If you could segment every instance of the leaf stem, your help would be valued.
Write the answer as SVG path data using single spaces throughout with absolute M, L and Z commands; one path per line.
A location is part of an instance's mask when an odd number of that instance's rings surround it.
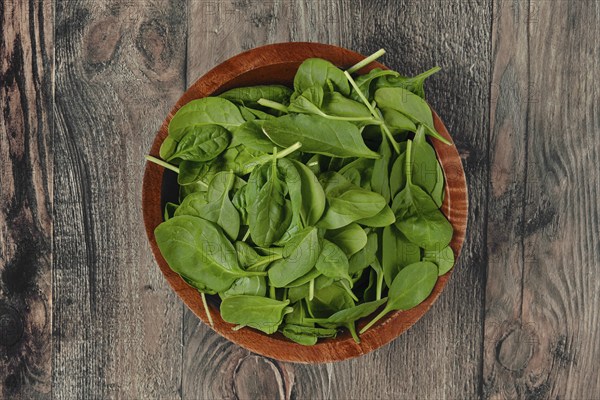
M 360 343 L 361 342 L 359 336 L 358 336 L 356 331 L 355 322 L 351 322 L 346 324 L 347 329 L 350 331 L 352 337 L 356 343 Z
M 388 307 L 386 307 L 375 317 L 365 326 L 361 329 L 359 333 L 362 334 L 365 332 L 370 328 L 378 321 L 386 315 L 392 309 L 388 309 Z
M 395 140 L 392 135 L 385 123 L 379 114 L 372 105 L 368 101 L 356 83 L 348 72 L 349 71 L 344 71 L 345 75 L 356 92 L 363 102 L 367 107 L 375 119 L 381 122 L 381 126 L 384 132 L 387 136 L 391 143 L 396 153 L 400 155 L 400 149 L 399 145 Z
M 346 70 L 350 74 L 351 74 L 359 70 L 365 66 L 369 64 L 386 53 L 385 49 L 382 48 L 377 51 Z
M 266 256 L 264 260 L 263 258 L 262 260 L 255 263 L 248 267 L 247 269 L 254 269 L 259 267 L 270 263 L 280 259 L 284 257 L 283 256 L 279 254 L 274 254 L 272 255 Z M 263 276 L 267 274 L 265 271 L 264 275 L 260 275 L 258 276 Z
M 290 154 L 302 147 L 302 144 L 299 142 L 297 142 L 285 149 L 276 153 L 276 155 L 272 154 L 269 154 L 257 157 L 253 160 L 248 163 L 242 168 L 241 175 L 245 175 L 249 173 L 253 170 L 255 166 L 265 163 L 273 159 L 274 155 L 276 159 L 279 159 L 285 157 Z
M 269 297 L 272 299 L 276 299 L 276 294 L 275 287 L 271 285 L 269 285 Z
M 160 159 L 152 156 L 150 155 L 146 155 L 145 158 L 146 160 L 154 163 L 170 170 L 178 174 L 179 174 L 179 168 Z
M 207 303 L 205 294 L 204 292 L 200 292 L 205 312 L 207 316 L 208 321 L 211 327 L 214 327 L 214 323 L 211 315 L 210 310 Z
M 376 300 L 380 300 L 382 297 L 382 292 L 383 280 L 384 276 L 383 271 L 376 271 L 377 278 L 376 295 Z
M 310 283 L 309 284 L 309 293 L 308 297 L 309 301 L 312 301 L 314 297 L 315 281 L 315 279 L 311 279 Z
M 280 103 L 270 100 L 263 98 L 262 98 L 258 100 L 258 103 L 263 106 L 266 107 L 280 111 L 286 113 L 288 113 L 288 108 L 284 105 Z
M 407 186 L 412 184 L 412 175 L 411 164 L 412 158 L 411 160 L 412 146 L 412 140 L 407 140 L 406 153 L 405 162 L 406 162 L 405 166 L 407 181 Z
M 358 302 L 359 300 L 356 296 L 352 291 L 351 289 L 347 284 L 345 280 L 342 280 L 341 283 L 342 286 L 348 294 L 354 301 Z

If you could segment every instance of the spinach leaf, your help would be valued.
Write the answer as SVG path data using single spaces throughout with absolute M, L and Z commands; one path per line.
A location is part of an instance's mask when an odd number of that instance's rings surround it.
M 371 180 L 371 186 L 372 190 L 382 195 L 386 201 L 386 203 L 390 203 L 390 185 L 389 181 L 390 171 L 390 163 L 392 155 L 392 150 L 385 134 L 382 133 L 382 141 L 379 149 L 380 159 L 375 160 Z
M 284 336 L 293 341 L 300 344 L 310 346 L 316 344 L 319 337 L 320 338 L 335 337 L 337 334 L 337 329 L 333 328 L 323 328 L 311 327 L 300 325 L 286 324 L 283 329 L 282 332 Z
M 394 76 L 394 77 L 399 75 L 397 72 L 389 70 L 383 70 L 379 68 L 374 68 L 366 74 L 358 76 L 355 80 L 357 86 L 365 97 L 370 101 L 374 100 L 373 99 L 373 91 L 372 89 L 377 78 L 384 76 Z M 351 98 L 356 101 L 361 101 L 360 97 L 354 88 L 353 89 L 350 95 Z
M 309 227 L 298 232 L 285 244 L 283 252 L 283 259 L 277 261 L 272 264 L 268 271 L 269 282 L 272 286 L 279 287 L 283 287 L 306 274 L 314 267 L 321 252 L 322 245 L 317 233 L 317 229 L 313 227 Z
M 358 224 L 369 227 L 384 227 L 394 223 L 396 218 L 393 212 L 387 204 L 379 213 L 372 217 L 366 218 L 361 219 L 356 221 Z
M 191 216 L 202 217 L 203 212 L 203 208 L 208 202 L 207 196 L 207 192 L 195 192 L 185 197 L 181 204 L 175 211 L 174 216 L 178 216 L 187 215 Z
M 354 283 L 348 273 L 349 265 L 348 259 L 345 253 L 336 245 L 328 240 L 324 240 L 322 250 L 316 262 L 315 267 L 317 271 L 326 276 L 336 280 L 345 279 L 351 287 Z
M 443 171 L 438 161 L 436 167 L 436 184 L 431 192 L 431 196 L 434 201 L 438 207 L 441 207 L 444 199 L 444 176 Z
M 435 151 L 431 145 L 427 143 L 424 129 L 422 125 L 420 125 L 417 131 L 412 144 L 412 149 L 410 170 L 412 177 L 412 182 L 426 191 L 431 194 L 436 186 L 438 174 L 438 163 Z
M 315 153 L 336 157 L 354 157 L 379 158 L 378 154 L 372 151 L 365 145 L 358 128 L 352 123 L 345 121 L 327 119 L 318 115 L 300 114 L 289 114 L 281 117 L 265 121 L 263 125 L 263 131 L 273 142 L 282 147 L 288 147 L 297 142 L 302 143 L 302 152 Z
M 427 250 L 424 251 L 423 261 L 429 261 L 435 264 L 438 268 L 438 274 L 439 276 L 443 275 L 449 271 L 454 265 L 454 253 L 451 247 L 447 246 L 441 249 Z
M 170 202 L 165 203 L 164 218 L 165 221 L 173 217 L 175 212 L 179 206 L 180 205 Z
M 392 204 L 392 209 L 395 213 L 397 217 L 395 225 L 410 241 L 425 249 L 433 249 L 437 246 L 445 247 L 450 242 L 453 232 L 452 226 L 445 217 L 439 210 L 432 198 L 422 189 L 412 183 L 411 173 L 407 171 L 406 176 L 406 184 L 404 189 L 396 195 Z M 412 141 L 407 141 L 406 162 L 406 170 L 410 171 Z
M 179 185 L 190 185 L 195 183 L 204 178 L 209 172 L 210 168 L 210 164 L 208 163 L 184 160 L 180 163 L 179 168 L 179 172 L 177 180 Z M 203 188 L 206 190 L 207 186 Z M 206 184 L 205 182 L 202 183 Z
M 326 319 L 319 320 L 319 322 L 314 319 L 309 320 L 319 323 L 334 324 L 342 324 L 354 322 L 361 318 L 368 316 L 374 312 L 387 301 L 387 297 L 382 299 L 364 303 L 348 308 L 339 311 L 333 314 Z
M 246 295 L 235 295 L 224 299 L 221 304 L 220 309 L 222 318 L 227 322 L 239 325 L 248 326 L 262 331 L 268 334 L 276 332 L 283 319 L 284 315 L 293 311 L 288 305 L 290 300 L 280 301 L 265 297 Z
M 412 264 L 402 269 L 398 274 L 390 287 L 388 294 L 388 301 L 384 309 L 363 328 L 360 332 L 362 334 L 389 312 L 395 310 L 408 310 L 422 303 L 431 293 L 437 280 L 438 272 L 436 265 L 430 262 L 425 261 Z
M 233 130 L 233 140 L 236 145 L 242 144 L 251 149 L 265 153 L 271 152 L 274 146 L 275 146 L 264 133 L 262 129 L 261 123 L 254 121 L 248 121 Z
M 317 225 L 319 228 L 335 229 L 343 227 L 353 222 L 358 220 L 375 216 L 385 207 L 386 201 L 380 194 L 360 188 L 349 183 L 338 185 L 337 189 L 331 190 L 327 194 L 327 198 L 328 206 L 323 216 Z
M 351 118 L 354 120 L 364 119 L 365 120 L 372 120 L 372 115 L 368 108 L 360 102 L 348 98 L 337 92 L 325 92 L 323 98 L 322 103 L 320 107 L 321 111 L 327 115 Z
M 386 87 L 378 89 L 375 93 L 375 100 L 378 106 L 382 108 L 390 108 L 398 111 L 405 115 L 415 122 L 424 125 L 430 135 L 447 144 L 451 144 L 435 130 L 433 120 L 432 112 L 428 105 L 423 99 L 409 91 L 400 87 Z
M 301 192 L 301 196 L 303 200 L 301 205 L 300 212 L 303 222 L 305 226 L 313 226 L 321 217 L 324 211 L 326 203 L 325 193 L 317 178 L 311 170 L 306 166 L 298 161 L 292 160 L 293 165 L 296 167 L 300 181 Z
M 392 133 L 396 135 L 407 131 L 416 132 L 416 126 L 414 122 L 409 118 L 400 112 L 394 109 L 390 108 L 381 108 L 381 112 L 385 123 L 388 127 Z
M 164 139 L 164 140 L 160 147 L 159 152 L 160 157 L 164 160 L 165 160 L 169 159 L 172 154 L 176 151 L 177 145 L 178 143 L 172 137 L 168 136 Z
M 215 224 L 204 219 L 191 216 L 176 216 L 159 225 L 155 230 L 155 237 L 161 253 L 173 271 L 190 281 L 199 283 L 204 287 L 217 292 L 226 291 L 236 279 L 243 276 L 264 275 L 264 273 L 256 273 L 243 271 L 239 266 L 234 247 L 225 236 L 220 228 Z
M 383 229 L 382 240 L 382 264 L 385 281 L 389 287 L 400 270 L 406 266 L 421 260 L 421 254 L 419 246 L 412 243 L 394 226 L 388 226 Z
M 176 151 L 170 156 L 168 160 L 172 160 L 176 159 L 203 162 L 209 161 L 215 158 L 226 149 L 230 142 L 231 136 L 228 130 L 218 125 L 202 125 L 198 126 L 192 126 L 184 129 L 184 135 L 177 145 Z
M 262 98 L 280 103 L 287 104 L 293 91 L 287 87 L 282 85 L 256 85 L 258 86 L 240 87 L 231 89 L 219 95 L 219 97 L 224 98 L 236 104 L 237 104 L 249 107 L 260 107 L 258 100 Z
M 230 288 L 223 292 L 220 292 L 219 295 L 222 299 L 233 296 L 239 295 L 266 296 L 267 290 L 266 280 L 264 276 L 253 276 L 249 277 L 242 277 L 237 279 Z
M 355 306 L 354 305 L 354 301 L 347 292 L 345 288 L 340 283 L 336 282 L 320 289 L 315 289 L 315 291 L 313 299 L 306 302 L 309 313 L 313 318 L 327 318 L 338 311 Z
M 424 87 L 425 79 L 439 71 L 441 67 L 435 67 L 412 78 L 405 77 L 398 74 L 383 77 L 375 82 L 375 88 L 377 89 L 381 87 L 400 87 L 410 91 L 415 94 L 424 99 L 425 98 Z
M 296 92 L 301 93 L 313 86 L 317 86 L 321 87 L 325 90 L 334 91 L 338 91 L 347 96 L 350 94 L 350 86 L 342 70 L 338 68 L 330 62 L 319 58 L 309 58 L 304 61 L 297 70 L 294 80 L 294 88 Z M 330 90 L 330 83 L 333 87 L 333 90 Z
M 260 246 L 269 246 L 280 238 L 290 225 L 292 214 L 291 208 L 285 199 L 286 189 L 283 181 L 279 175 L 275 158 L 271 164 L 266 164 L 255 170 L 260 172 L 256 174 L 253 172 L 249 181 L 248 195 L 252 201 L 248 214 L 248 219 L 250 232 L 253 242 Z M 265 175 L 266 173 L 268 177 L 264 185 L 260 185 L 259 178 Z
M 377 256 L 378 244 L 378 235 L 374 232 L 370 232 L 367 236 L 367 241 L 365 246 L 359 251 L 350 257 L 349 262 L 349 272 L 351 275 L 355 275 L 363 270 L 373 263 Z
M 215 97 L 207 97 L 191 101 L 179 109 L 170 121 L 168 129 L 170 137 L 176 141 L 180 141 L 187 132 L 185 128 L 202 125 L 210 125 L 212 124 L 219 125 L 227 129 L 239 126 L 245 121 L 237 107 L 232 103 L 226 99 Z
M 367 243 L 367 236 L 364 230 L 356 223 L 352 223 L 342 228 L 329 230 L 325 233 L 325 238 L 332 242 L 336 245 L 349 257 L 361 250 Z

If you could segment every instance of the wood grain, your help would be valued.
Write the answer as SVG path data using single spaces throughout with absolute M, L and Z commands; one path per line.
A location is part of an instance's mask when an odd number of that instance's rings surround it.
M 321 1 L 317 2 L 267 2 L 261 5 L 247 2 L 192 3 L 188 41 L 188 81 L 192 81 L 219 62 L 239 52 L 262 44 L 292 40 L 312 40 L 338 44 L 366 54 L 385 46 L 389 53 L 382 60 L 391 67 L 409 73 L 417 73 L 444 60 L 445 74 L 433 78 L 429 84 L 430 101 L 448 125 L 464 158 L 468 181 L 473 188 L 469 195 L 473 206 L 466 248 L 457 269 L 443 296 L 419 323 L 397 340 L 380 350 L 355 360 L 335 364 L 312 366 L 271 362 L 279 367 L 280 377 L 273 376 L 270 363 L 258 364 L 265 369 L 256 380 L 279 387 L 280 393 L 288 393 L 289 387 L 283 387 L 281 382 L 293 382 L 290 394 L 292 398 L 370 398 L 375 393 L 383 398 L 413 397 L 426 398 L 454 398 L 476 393 L 479 385 L 479 368 L 473 366 L 481 365 L 483 279 L 486 247 L 484 222 L 487 174 L 487 145 L 487 120 L 488 96 L 480 87 L 489 87 L 489 35 L 490 7 L 485 3 L 371 2 L 367 5 L 348 1 Z M 184 372 L 182 392 L 184 397 L 218 398 L 231 396 L 232 381 L 239 382 L 235 366 L 252 353 L 228 350 L 233 346 L 215 335 L 192 315 L 187 315 L 184 339 L 184 355 L 189 349 L 197 356 L 184 359 Z M 432 360 L 443 358 L 447 363 L 437 369 L 438 384 L 431 385 L 415 378 L 409 381 L 388 380 L 409 368 L 424 376 Z M 216 368 L 200 381 L 197 377 L 208 373 L 196 359 L 209 359 Z M 438 35 L 452 37 L 453 48 L 448 52 L 449 43 L 438 40 Z M 473 110 L 483 110 L 473 119 L 464 118 Z M 475 23 L 468 27 L 461 23 L 465 16 Z M 226 349 L 223 356 L 217 355 L 215 348 Z
M 52 245 L 52 151 L 51 147 L 53 91 L 53 43 L 52 4 L 35 1 L 8 2 L 0 3 L 0 105 L 0 238 L 0 398 L 15 399 L 50 398 L 51 386 L 51 343 L 52 283 L 51 279 Z
M 86 1 L 56 2 L 56 121 L 54 141 L 56 170 L 54 185 L 54 314 L 53 395 L 58 398 L 178 398 L 181 378 L 181 337 L 182 315 L 181 305 L 156 269 L 145 239 L 140 208 L 141 182 L 145 154 L 154 131 L 184 89 L 185 59 L 185 1 L 159 1 L 102 2 Z
M 494 9 L 494 79 L 498 99 L 491 109 L 491 135 L 492 173 L 489 209 L 488 245 L 490 256 L 486 300 L 483 398 L 580 399 L 598 398 L 600 379 L 597 372 L 600 353 L 600 339 L 598 314 L 600 282 L 595 278 L 600 269 L 599 218 L 600 210 L 597 200 L 600 189 L 598 166 L 600 154 L 600 126 L 597 82 L 600 54 L 598 45 L 600 4 L 594 1 L 568 2 L 533 2 L 515 5 L 496 1 Z

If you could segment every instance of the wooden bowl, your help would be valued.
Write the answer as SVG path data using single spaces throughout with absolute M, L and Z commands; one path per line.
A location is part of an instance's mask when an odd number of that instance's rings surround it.
M 256 48 L 233 57 L 214 68 L 199 79 L 184 93 L 164 121 L 153 143 L 150 154 L 158 157 L 160 145 L 167 136 L 169 122 L 178 109 L 191 100 L 217 94 L 231 88 L 261 84 L 282 84 L 291 86 L 295 72 L 303 60 L 312 57 L 325 58 L 341 68 L 346 68 L 363 59 L 363 55 L 335 46 L 312 43 L 282 43 Z M 334 339 L 320 339 L 315 346 L 305 346 L 292 342 L 279 333 L 267 335 L 249 327 L 233 332 L 232 325 L 222 320 L 216 303 L 209 303 L 216 332 L 234 343 L 261 355 L 284 361 L 311 363 L 339 361 L 363 355 L 384 345 L 400 335 L 416 322 L 430 307 L 440 294 L 450 276 L 451 271 L 439 278 L 431 295 L 420 305 L 408 311 L 390 313 L 362 335 L 360 344 L 355 343 L 347 331 L 343 331 Z M 171 286 L 189 308 L 204 322 L 208 323 L 199 292 L 185 283 L 180 276 L 171 270 L 159 251 L 153 231 L 163 220 L 164 203 L 169 199 L 176 199 L 177 188 L 174 174 L 153 163 L 147 163 L 143 183 L 142 203 L 145 226 L 152 250 L 162 272 Z M 465 237 L 468 207 L 466 182 L 460 158 L 455 146 L 446 145 L 434 140 L 433 144 L 445 174 L 446 190 L 442 211 L 455 229 L 451 245 L 457 260 Z M 435 127 L 439 133 L 449 140 L 450 136 L 437 114 L 433 112 Z M 378 63 L 373 63 L 358 73 L 365 73 L 374 67 L 387 68 Z M 368 317 L 358 323 L 358 329 L 366 324 Z

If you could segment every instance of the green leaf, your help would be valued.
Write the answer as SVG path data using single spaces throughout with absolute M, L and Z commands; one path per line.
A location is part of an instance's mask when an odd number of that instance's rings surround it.
M 347 308 L 354 307 L 354 302 L 343 286 L 340 283 L 336 282 L 320 289 L 315 289 L 314 298 L 310 301 L 306 302 L 309 313 L 313 318 L 326 318 L 339 311 Z
M 204 178 L 208 173 L 210 169 L 210 163 L 199 162 L 193 161 L 188 161 L 184 160 L 179 164 L 178 184 L 182 186 L 186 185 L 190 185 L 195 183 Z M 203 189 L 206 190 L 206 187 Z
M 384 309 L 362 329 L 360 333 L 363 333 L 389 312 L 395 310 L 408 310 L 422 303 L 431 293 L 436 283 L 438 275 L 438 270 L 435 264 L 426 261 L 412 264 L 402 269 L 397 275 L 389 289 L 388 296 L 388 301 Z
M 272 286 L 279 287 L 283 287 L 306 274 L 314 267 L 321 251 L 322 245 L 317 233 L 317 229 L 313 227 L 309 227 L 298 232 L 284 245 L 283 259 L 274 262 L 268 270 L 269 282 Z
M 325 90 L 330 91 L 336 90 L 340 92 L 344 95 L 349 95 L 350 91 L 350 86 L 342 70 L 338 68 L 330 62 L 319 58 L 309 58 L 304 61 L 297 70 L 294 80 L 294 88 L 296 92 L 301 93 L 313 86 L 317 86 L 321 87 Z M 334 86 L 333 90 L 330 90 L 329 82 Z
M 158 225 L 154 232 L 159 249 L 172 270 L 190 281 L 197 282 L 205 287 L 217 292 L 227 290 L 237 278 L 249 275 L 239 267 L 235 249 L 217 225 L 204 219 L 191 216 L 176 216 Z
M 361 102 L 355 101 L 348 98 L 337 92 L 325 92 L 323 98 L 322 104 L 320 107 L 322 112 L 328 115 L 341 117 L 358 118 L 363 118 L 367 120 L 373 119 L 370 110 Z
M 258 100 L 262 98 L 284 104 L 289 104 L 289 99 L 293 91 L 287 87 L 282 85 L 256 85 L 258 86 L 240 87 L 231 89 L 219 95 L 219 97 L 224 98 L 236 104 L 237 104 L 249 107 L 260 107 Z
M 227 322 L 239 325 L 248 326 L 262 331 L 268 334 L 274 333 L 281 323 L 285 314 L 293 311 L 292 307 L 288 307 L 289 300 L 283 301 L 276 300 L 266 297 L 243 295 L 236 295 L 224 299 L 221 304 L 220 309 L 222 318 Z
M 350 257 L 349 262 L 349 273 L 353 275 L 363 270 L 373 263 L 377 256 L 378 244 L 378 235 L 374 232 L 370 232 L 367 236 L 367 242 L 365 246 L 359 251 Z
M 416 132 L 416 126 L 414 122 L 409 118 L 400 112 L 394 109 L 388 108 L 382 108 L 381 111 L 385 123 L 393 134 L 401 133 L 407 131 Z
M 338 186 L 336 190 L 328 191 L 327 196 L 328 206 L 323 216 L 316 226 L 327 229 L 337 229 L 345 226 L 355 221 L 375 216 L 386 206 L 386 201 L 380 194 L 360 188 L 349 183 Z
M 375 80 L 380 77 L 385 76 L 398 76 L 397 72 L 390 70 L 383 70 L 379 68 L 374 68 L 366 74 L 358 76 L 355 80 L 355 82 L 362 93 L 369 101 L 373 101 L 373 84 Z M 357 101 L 361 101 L 361 99 L 357 92 L 353 88 L 350 97 Z
M 361 225 L 371 227 L 385 227 L 392 224 L 396 221 L 396 217 L 390 207 L 386 205 L 379 213 L 372 217 L 361 219 L 355 222 Z
M 289 339 L 297 343 L 308 346 L 316 344 L 319 337 L 320 338 L 335 337 L 337 334 L 337 329 L 333 328 L 323 328 L 309 327 L 301 325 L 286 324 L 282 331 L 283 335 Z
M 410 242 L 398 229 L 393 226 L 388 226 L 384 228 L 382 236 L 382 265 L 386 284 L 390 287 L 397 273 L 407 265 L 420 261 L 421 257 L 420 247 Z
M 412 150 L 411 158 L 412 162 L 410 168 L 412 176 L 412 183 L 424 189 L 427 193 L 431 194 L 436 186 L 438 175 L 438 162 L 435 151 L 431 145 L 426 141 L 424 129 L 419 127 L 413 141 L 411 150 Z
M 367 236 L 364 230 L 356 223 L 352 223 L 342 228 L 330 230 L 326 231 L 325 237 L 336 245 L 349 257 L 361 250 L 367 243 Z
M 438 268 L 438 274 L 439 276 L 443 275 L 449 271 L 454 265 L 455 258 L 454 257 L 454 252 L 450 246 L 447 246 L 441 249 L 427 250 L 424 251 L 423 261 L 429 261 L 435 264 Z
M 324 240 L 322 250 L 316 262 L 315 267 L 320 273 L 336 280 L 345 279 L 351 287 L 353 283 L 351 278 L 348 273 L 349 265 L 348 259 L 345 253 L 336 245 L 328 240 Z
M 425 99 L 424 87 L 424 83 L 426 79 L 440 70 L 440 67 L 435 67 L 412 78 L 402 76 L 398 74 L 395 76 L 385 76 L 375 82 L 375 88 L 377 89 L 381 87 L 400 87 L 408 90 L 422 98 Z
M 428 104 L 420 97 L 405 89 L 398 87 L 386 87 L 378 89 L 375 93 L 375 101 L 380 108 L 390 108 L 398 111 L 410 118 L 413 122 L 417 122 L 424 125 L 430 135 L 447 144 L 451 144 L 437 132 L 434 127 L 433 116 Z
M 188 103 L 179 109 L 170 121 L 168 129 L 170 138 L 171 137 L 176 141 L 180 141 L 184 136 L 187 128 L 194 126 L 216 124 L 228 129 L 238 126 L 245 122 L 236 105 L 226 99 L 215 97 L 207 97 L 201 99 L 193 100 Z
M 286 189 L 284 184 L 278 173 L 275 161 L 272 163 L 263 165 L 258 169 L 259 173 L 252 173 L 249 183 L 248 194 L 252 202 L 249 210 L 248 217 L 250 232 L 253 242 L 260 246 L 268 247 L 273 243 L 280 239 L 289 226 L 292 218 L 292 211 L 285 199 Z M 271 171 L 264 185 L 258 183 L 259 177 L 265 173 L 259 171 Z M 256 192 L 255 196 L 252 192 Z
M 275 145 L 262 131 L 262 127 L 260 123 L 255 121 L 248 121 L 233 130 L 233 136 L 235 144 L 241 144 L 254 150 L 266 153 L 270 153 Z
M 200 162 L 204 162 L 209 161 L 215 158 L 226 149 L 230 142 L 231 136 L 228 130 L 218 125 L 196 125 L 184 129 L 184 136 L 179 142 L 175 151 L 168 160 L 179 159 Z
M 164 215 L 164 219 L 165 221 L 173 217 L 179 205 L 171 202 L 167 202 L 165 205 Z
M 203 207 L 208 203 L 207 196 L 207 192 L 203 191 L 204 192 L 195 192 L 185 197 L 181 204 L 175 211 L 174 216 L 181 216 L 186 215 L 200 217 L 203 212 Z
M 238 278 L 228 290 L 218 293 L 222 300 L 223 299 L 233 296 L 241 295 L 262 296 L 262 297 L 266 296 L 267 290 L 266 280 L 264 276 L 251 276 L 249 277 L 244 277 Z
M 379 158 L 378 154 L 370 150 L 365 144 L 356 125 L 346 121 L 332 120 L 317 115 L 301 114 L 289 114 L 281 117 L 265 121 L 262 129 L 272 141 L 282 147 L 288 147 L 297 142 L 302 143 L 302 152 L 315 153 L 336 157 L 354 157 Z
M 306 166 L 298 161 L 292 160 L 293 165 L 296 167 L 300 180 L 302 202 L 300 213 L 306 227 L 307 226 L 313 226 L 321 217 L 324 211 L 326 203 L 325 193 L 317 178 L 311 170 Z
M 164 140 L 160 147 L 159 152 L 160 157 L 164 160 L 168 160 L 172 154 L 176 151 L 177 145 L 178 143 L 172 137 L 168 136 L 164 139 Z
M 326 319 L 326 323 L 339 324 L 349 323 L 354 322 L 361 318 L 368 316 L 374 312 L 382 305 L 387 302 L 387 298 L 383 298 L 375 301 L 368 302 L 349 308 L 341 310 L 333 314 Z
M 386 201 L 388 204 L 390 200 L 390 185 L 389 181 L 390 171 L 390 163 L 392 155 L 392 150 L 386 136 L 382 132 L 382 141 L 379 149 L 380 159 L 375 160 L 371 180 L 371 187 L 373 191 L 382 195 Z

